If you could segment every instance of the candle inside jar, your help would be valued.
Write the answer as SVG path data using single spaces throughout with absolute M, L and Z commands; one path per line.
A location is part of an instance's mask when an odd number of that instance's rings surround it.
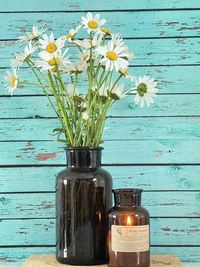
M 108 237 L 109 259 L 109 267 L 149 267 L 150 263 L 149 238 L 149 214 L 147 210 L 140 206 L 141 194 L 141 190 L 136 189 L 124 190 L 113 190 L 115 194 L 115 206 L 110 210 L 108 215 L 109 227 Z
M 129 215 L 127 218 L 127 226 L 131 226 L 132 224 L 131 217 Z

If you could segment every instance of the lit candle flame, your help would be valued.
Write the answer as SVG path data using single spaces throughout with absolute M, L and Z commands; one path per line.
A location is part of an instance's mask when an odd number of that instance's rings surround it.
M 131 217 L 129 215 L 127 218 L 127 226 L 131 226 L 132 222 L 131 221 Z

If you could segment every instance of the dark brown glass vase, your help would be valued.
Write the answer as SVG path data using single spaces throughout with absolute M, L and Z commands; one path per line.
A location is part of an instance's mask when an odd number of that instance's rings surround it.
M 109 267 L 150 267 L 149 235 L 149 215 L 148 211 L 141 206 L 141 194 L 142 190 L 138 189 L 118 189 L 113 191 L 114 195 L 115 205 L 108 213 L 108 239 L 109 261 Z
M 95 265 L 102 264 L 107 262 L 106 247 L 106 212 L 112 207 L 112 178 L 108 172 L 101 168 L 101 156 L 102 148 L 67 148 L 67 168 L 60 172 L 57 177 L 56 196 L 56 257 L 59 262 L 62 263 L 74 265 Z

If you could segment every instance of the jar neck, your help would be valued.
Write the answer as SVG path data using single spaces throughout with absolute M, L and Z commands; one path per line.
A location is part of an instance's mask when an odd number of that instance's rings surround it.
M 142 190 L 140 189 L 120 189 L 116 190 L 113 190 L 114 196 L 115 206 L 120 207 L 137 207 L 141 205 L 141 196 Z
M 84 147 L 86 148 L 79 147 L 81 148 L 67 148 L 66 152 L 67 154 L 67 164 L 68 168 L 73 169 L 95 169 L 100 167 L 101 165 L 101 160 L 102 148 L 96 147 L 98 148 L 90 148 Z

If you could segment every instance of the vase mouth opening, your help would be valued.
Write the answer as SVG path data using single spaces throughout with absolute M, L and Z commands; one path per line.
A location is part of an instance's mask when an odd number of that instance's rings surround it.
M 105 148 L 101 147 L 66 147 L 65 150 L 68 151 L 87 151 L 92 150 L 95 151 L 93 150 L 101 151 Z
M 125 195 L 129 194 L 131 195 L 133 194 L 135 195 L 140 194 L 144 191 L 143 190 L 138 188 L 121 188 L 117 189 L 113 189 L 112 191 L 113 193 L 118 195 L 122 195 L 127 194 Z

